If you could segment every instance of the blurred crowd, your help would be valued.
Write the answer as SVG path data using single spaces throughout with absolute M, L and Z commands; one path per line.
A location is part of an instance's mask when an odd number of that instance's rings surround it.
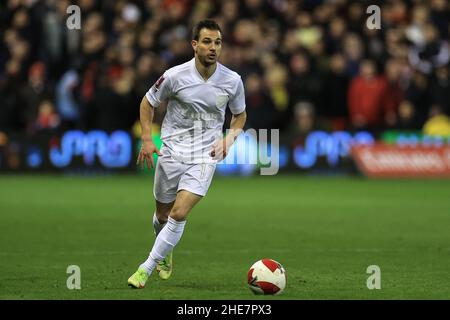
M 282 132 L 302 135 L 316 129 L 331 130 L 428 130 L 439 133 L 450 126 L 450 82 L 449 61 L 450 3 L 446 0 L 401 0 L 377 1 L 311 0 L 97 0 L 9 0 L 0 2 L 0 132 L 20 131 L 33 134 L 42 130 L 95 129 L 110 131 L 117 129 L 132 130 L 139 118 L 139 103 L 145 93 L 166 69 L 191 59 L 193 54 L 190 44 L 192 26 L 203 18 L 214 18 L 222 26 L 224 45 L 220 62 L 242 75 L 245 86 L 249 128 L 280 128 Z M 66 23 L 71 14 L 66 11 L 72 3 L 81 8 L 81 30 L 68 30 Z M 369 29 L 366 22 L 373 13 L 366 13 L 367 6 L 375 4 L 381 8 L 381 29 Z M 160 123 L 165 111 L 164 105 L 156 111 L 155 122 Z

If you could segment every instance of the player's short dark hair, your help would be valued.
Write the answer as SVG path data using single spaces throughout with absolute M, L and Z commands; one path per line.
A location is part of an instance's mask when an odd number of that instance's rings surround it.
M 218 30 L 221 34 L 222 32 L 220 27 L 214 20 L 210 19 L 204 19 L 206 20 L 199 21 L 194 27 L 192 33 L 192 39 L 198 41 L 200 32 L 203 28 L 205 28 L 209 30 Z

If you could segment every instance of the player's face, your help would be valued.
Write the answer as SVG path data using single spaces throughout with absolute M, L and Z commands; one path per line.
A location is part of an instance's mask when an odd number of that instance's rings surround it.
M 216 63 L 220 55 L 221 51 L 222 39 L 220 31 L 216 30 L 211 30 L 204 28 L 200 30 L 199 37 L 198 41 L 193 40 L 192 45 L 197 56 L 199 60 L 203 65 L 208 66 Z

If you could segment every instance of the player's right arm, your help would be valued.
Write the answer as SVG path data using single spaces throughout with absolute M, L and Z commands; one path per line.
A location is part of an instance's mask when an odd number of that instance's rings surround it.
M 143 168 L 145 160 L 147 163 L 147 168 L 154 167 L 153 153 L 157 153 L 160 157 L 161 154 L 154 143 L 152 139 L 151 131 L 153 118 L 154 110 L 153 106 L 149 103 L 148 98 L 144 96 L 140 104 L 140 122 L 142 130 L 141 136 L 142 142 L 141 148 L 138 157 L 137 161 L 137 165 L 141 164 L 141 168 Z
M 154 167 L 153 152 L 161 156 L 161 154 L 154 143 L 152 139 L 151 131 L 154 112 L 154 108 L 158 108 L 162 101 L 170 97 L 171 89 L 171 83 L 168 74 L 164 73 L 149 90 L 143 98 L 140 105 L 140 122 L 142 130 L 141 139 L 142 137 L 142 144 L 137 161 L 137 165 L 141 165 L 142 168 L 146 160 L 147 164 L 147 168 Z

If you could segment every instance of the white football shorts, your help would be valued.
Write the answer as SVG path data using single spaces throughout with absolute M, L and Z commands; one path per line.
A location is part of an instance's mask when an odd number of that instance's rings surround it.
M 163 203 L 169 203 L 175 201 L 177 192 L 181 190 L 186 190 L 200 196 L 205 196 L 209 188 L 217 165 L 214 163 L 188 164 L 174 159 L 169 155 L 163 155 L 158 158 L 156 167 L 153 192 L 156 200 Z

